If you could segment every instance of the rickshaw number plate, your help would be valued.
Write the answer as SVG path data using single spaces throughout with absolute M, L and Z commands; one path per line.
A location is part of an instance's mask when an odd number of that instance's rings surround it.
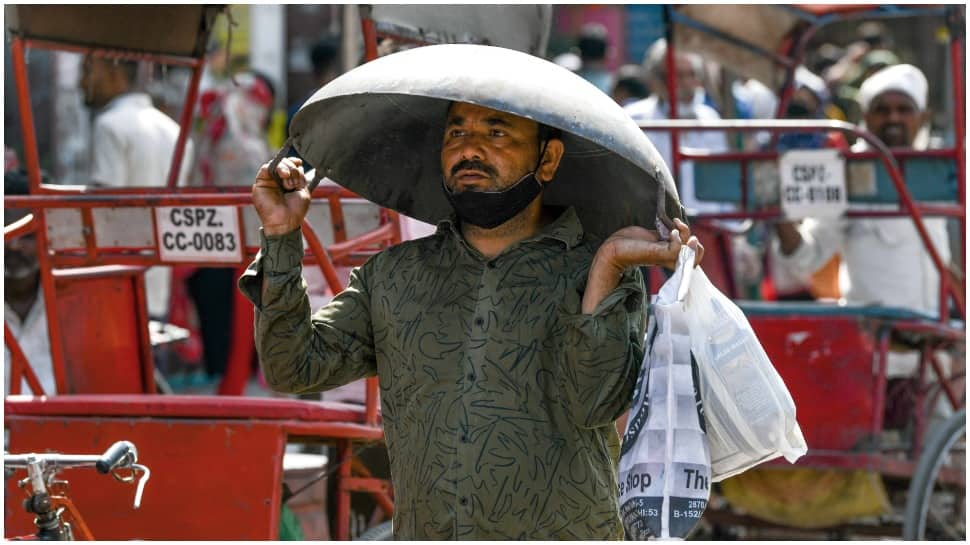
M 779 159 L 781 208 L 786 217 L 792 219 L 811 217 L 837 217 L 843 215 L 847 208 L 847 196 L 845 176 L 845 161 L 838 150 L 794 150 L 782 154 Z
M 211 206 L 207 207 L 159 207 L 155 210 L 160 260 L 170 262 L 240 262 L 242 258 L 242 242 L 237 208 L 233 206 Z

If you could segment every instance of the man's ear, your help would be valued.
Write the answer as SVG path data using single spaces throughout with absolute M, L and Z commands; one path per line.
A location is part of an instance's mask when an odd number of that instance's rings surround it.
M 554 177 L 559 165 L 564 152 L 564 146 L 562 140 L 557 138 L 553 138 L 548 141 L 536 175 L 539 181 L 545 183 L 551 181 Z

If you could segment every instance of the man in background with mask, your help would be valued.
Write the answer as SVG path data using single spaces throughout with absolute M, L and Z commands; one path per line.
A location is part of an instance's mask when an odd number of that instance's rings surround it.
M 627 105 L 624 109 L 638 123 L 669 119 L 670 106 L 667 91 L 666 57 L 667 47 L 665 39 L 659 39 L 648 49 L 643 62 L 644 70 L 652 95 L 646 99 Z M 715 109 L 705 103 L 701 92 L 702 62 L 697 55 L 675 51 L 675 65 L 678 97 L 677 114 L 680 119 L 695 119 L 706 121 L 722 119 Z M 690 215 L 702 212 L 712 213 L 725 211 L 727 207 L 720 203 L 698 201 L 695 196 L 693 161 L 681 161 L 679 174 L 674 172 L 681 200 Z M 728 150 L 727 139 L 722 131 L 683 131 L 678 134 L 681 149 L 705 150 L 711 152 L 724 152 Z M 667 163 L 672 166 L 673 151 L 669 131 L 644 131 L 647 136 Z
M 265 165 L 253 185 L 253 201 L 262 223 L 260 255 L 240 281 L 240 287 L 255 304 L 257 347 L 268 383 L 275 389 L 296 393 L 318 391 L 376 374 L 381 381 L 382 416 L 395 485 L 395 537 L 399 539 L 621 539 L 615 467 L 619 444 L 613 422 L 628 406 L 642 356 L 643 294 L 639 265 L 673 266 L 682 243 L 696 248 L 698 262 L 704 251 L 679 219 L 669 244 L 639 226 L 621 229 L 603 243 L 585 231 L 573 207 L 558 209 L 543 205 L 544 189 L 554 181 L 565 148 L 559 132 L 529 119 L 468 103 L 451 103 L 440 150 L 442 189 L 456 214 L 440 222 L 433 236 L 402 243 L 378 254 L 353 272 L 347 288 L 312 316 L 300 276 L 303 250 L 299 227 L 310 202 L 299 160 L 285 158 L 276 169 L 287 192 L 283 193 Z

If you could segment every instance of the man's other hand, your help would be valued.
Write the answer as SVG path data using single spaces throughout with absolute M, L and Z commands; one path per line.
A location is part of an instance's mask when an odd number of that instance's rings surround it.
M 618 230 L 601 245 L 594 257 L 590 269 L 587 286 L 582 305 L 582 311 L 587 314 L 592 313 L 609 292 L 616 288 L 623 273 L 627 268 L 638 266 L 660 265 L 674 270 L 682 244 L 686 244 L 695 251 L 695 267 L 703 260 L 704 248 L 696 238 L 691 235 L 689 227 L 679 219 L 674 219 L 675 228 L 669 241 L 661 241 L 657 233 L 641 227 L 631 226 Z
M 635 226 L 626 227 L 617 231 L 604 242 L 597 252 L 594 262 L 606 260 L 606 264 L 621 274 L 627 267 L 660 265 L 672 270 L 675 266 L 682 245 L 686 244 L 695 250 L 695 266 L 699 265 L 703 257 L 704 248 L 695 237 L 691 235 L 690 228 L 679 219 L 674 219 L 675 228 L 672 232 L 670 241 L 665 242 L 660 240 L 656 232 Z
M 270 175 L 269 163 L 262 165 L 258 172 L 252 190 L 252 200 L 266 235 L 280 235 L 296 230 L 300 227 L 309 207 L 310 197 L 305 176 L 302 167 L 302 160 L 298 158 L 284 158 L 278 165 L 276 171 L 283 182 L 286 193 Z

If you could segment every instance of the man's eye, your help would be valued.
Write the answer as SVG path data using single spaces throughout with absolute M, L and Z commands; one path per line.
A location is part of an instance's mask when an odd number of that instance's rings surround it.
M 504 136 L 506 135 L 505 131 L 497 129 L 493 129 L 490 131 L 490 135 L 494 137 L 499 137 Z
M 464 135 L 466 133 L 462 130 L 458 129 L 454 129 L 450 131 L 449 136 L 454 138 L 455 137 L 459 137 Z

